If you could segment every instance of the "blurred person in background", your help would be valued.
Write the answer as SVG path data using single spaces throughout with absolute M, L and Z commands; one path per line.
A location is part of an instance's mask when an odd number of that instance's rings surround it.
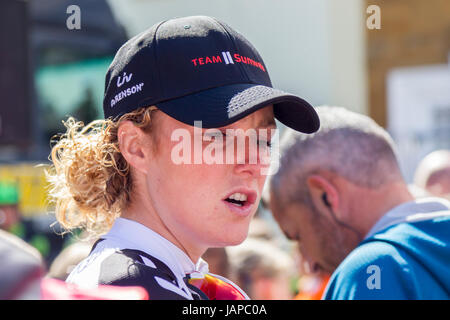
M 414 183 L 416 186 L 425 190 L 431 195 L 445 198 L 450 200 L 450 150 L 436 150 L 427 155 L 419 164 L 414 175 Z
M 277 241 L 276 236 L 268 221 L 267 222 L 264 218 L 257 216 L 255 216 L 250 223 L 248 237 L 263 240 L 273 241 Z
M 296 243 L 295 250 L 293 250 L 292 254 L 296 263 L 297 268 L 298 272 L 297 288 L 297 293 L 294 298 L 294 300 L 321 300 L 322 297 L 327 285 L 330 278 L 330 273 L 323 271 L 319 271 L 313 272 L 310 270 L 308 262 L 302 257 L 300 251 L 298 247 L 298 243 Z
M 44 260 L 44 261 L 47 266 L 52 259 L 51 254 L 55 254 L 55 252 L 50 250 L 52 249 L 52 244 L 51 240 L 53 240 L 57 243 L 60 239 L 58 236 L 49 232 L 44 232 L 42 227 L 38 228 L 37 219 L 29 218 L 31 217 L 24 218 L 20 210 L 20 200 L 19 189 L 17 185 L 9 182 L 0 182 L 0 228 L 11 233 L 20 238 L 38 250 Z
M 294 294 L 291 283 L 295 275 L 295 265 L 293 259 L 285 252 L 275 245 L 270 241 L 259 239 L 249 238 L 241 244 L 233 247 L 226 247 L 230 258 L 232 279 L 249 294 L 250 298 L 256 300 L 289 300 L 293 298 Z
M 111 299 L 116 300 L 120 299 L 129 300 L 148 300 L 148 295 L 144 288 L 138 287 L 129 287 L 125 288 L 109 286 L 100 286 L 94 289 L 84 289 L 71 286 L 57 279 L 44 278 L 46 270 L 44 262 L 42 257 L 38 251 L 18 237 L 3 230 L 0 230 L 0 259 L 1 263 L 0 272 L 0 300 L 107 300 Z
M 313 272 L 328 272 L 332 275 L 324 295 L 324 299 L 450 299 L 450 232 L 450 202 L 437 198 L 414 199 L 401 175 L 393 141 L 387 132 L 368 117 L 339 107 L 318 107 L 317 111 L 321 122 L 321 128 L 317 133 L 307 136 L 288 130 L 281 142 L 280 150 L 281 154 L 280 169 L 270 180 L 270 207 L 277 221 L 288 238 L 298 242 L 302 256 L 307 260 Z
M 0 230 L 0 259 L 1 263 L 0 270 L 0 300 L 18 300 L 39 299 L 40 293 L 41 280 L 45 272 L 45 268 L 42 257 L 38 251 L 18 237 L 3 230 Z
M 275 118 L 294 129 L 307 133 L 317 130 L 319 123 L 314 108 L 301 98 L 273 89 L 265 66 L 258 52 L 245 38 L 223 22 L 204 16 L 196 16 L 168 20 L 155 25 L 129 40 L 118 51 L 107 73 L 104 100 L 104 118 L 86 125 L 71 118 L 66 122 L 67 132 L 58 138 L 50 154 L 54 165 L 47 175 L 51 184 L 50 195 L 56 203 L 56 216 L 60 224 L 68 230 L 81 227 L 100 237 L 89 256 L 72 271 L 66 282 L 84 286 L 106 284 L 122 286 L 137 285 L 146 288 L 151 299 L 248 299 L 247 294 L 225 278 L 219 278 L 208 273 L 208 265 L 201 257 L 208 248 L 237 245 L 246 239 L 251 218 L 256 212 L 266 177 L 261 171 L 270 165 L 263 162 L 259 153 L 257 163 L 250 163 L 249 155 L 254 149 L 270 151 L 271 137 L 276 128 Z M 268 132 L 267 136 L 257 135 L 253 144 L 233 154 L 231 163 L 191 163 L 191 148 L 202 158 L 204 149 L 212 144 L 224 151 L 231 141 L 234 147 L 237 136 L 250 129 Z M 180 138 L 187 144 L 188 162 L 176 163 L 173 155 L 180 145 Z M 212 136 L 205 136 L 206 128 L 215 129 Z M 202 128 L 195 129 L 195 121 L 202 121 Z M 174 133 L 184 133 L 183 137 L 174 138 Z M 201 139 L 198 150 L 195 137 Z
M 120 299 L 129 300 L 148 300 L 148 295 L 144 288 L 135 286 L 126 288 L 110 286 L 99 286 L 98 288 L 88 289 L 79 288 L 71 286 L 60 280 L 44 277 L 46 270 L 44 261 L 38 250 L 18 237 L 4 230 L 0 230 L 0 300 L 111 300 L 116 300 Z
M 19 202 L 19 196 L 17 187 L 13 184 L 4 182 L 0 182 L 0 228 L 7 231 L 12 232 L 14 227 L 20 222 L 20 214 L 18 206 Z
M 206 250 L 202 257 L 208 264 L 209 268 L 209 272 L 218 275 L 228 278 L 230 277 L 230 267 L 229 258 L 226 249 L 222 247 L 217 248 L 210 248 Z
M 92 249 L 93 241 L 87 241 L 79 240 L 69 245 L 60 252 L 53 261 L 51 265 L 47 274 L 47 277 L 61 280 L 65 281 L 74 268 L 84 259 L 87 257 Z

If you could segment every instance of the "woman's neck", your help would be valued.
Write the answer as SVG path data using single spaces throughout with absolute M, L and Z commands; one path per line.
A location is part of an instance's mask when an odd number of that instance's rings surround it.
M 182 250 L 191 260 L 195 264 L 203 254 L 207 248 L 201 249 L 189 245 L 189 243 L 176 236 L 164 222 L 152 205 L 143 205 L 139 206 L 131 204 L 122 212 L 121 217 L 135 221 L 149 228 L 159 234 Z

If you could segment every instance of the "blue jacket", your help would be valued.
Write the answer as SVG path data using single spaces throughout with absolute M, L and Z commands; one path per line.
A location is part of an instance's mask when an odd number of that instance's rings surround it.
M 399 209 L 393 210 L 395 214 L 388 214 L 382 218 L 384 222 L 373 232 L 352 251 L 336 269 L 331 278 L 323 297 L 325 299 L 362 299 L 366 300 L 379 299 L 450 299 L 450 203 L 443 200 L 429 199 L 418 203 L 418 201 L 404 205 Z

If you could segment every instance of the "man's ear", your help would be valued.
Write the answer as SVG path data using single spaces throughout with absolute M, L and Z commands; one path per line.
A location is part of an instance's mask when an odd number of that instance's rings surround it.
M 147 173 L 148 169 L 148 164 L 151 156 L 150 151 L 152 149 L 150 145 L 148 145 L 151 141 L 141 129 L 136 126 L 130 121 L 125 121 L 120 124 L 118 131 L 118 136 L 119 148 L 121 153 L 130 166 L 143 173 Z
M 310 193 L 311 199 L 316 208 L 322 212 L 327 210 L 331 210 L 334 212 L 339 212 L 339 198 L 337 190 L 331 182 L 322 176 L 317 174 L 313 174 L 308 177 L 306 182 Z

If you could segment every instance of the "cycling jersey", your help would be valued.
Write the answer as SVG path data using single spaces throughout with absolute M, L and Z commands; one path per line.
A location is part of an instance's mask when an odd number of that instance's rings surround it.
M 118 218 L 109 232 L 95 243 L 90 255 L 75 267 L 66 281 L 85 287 L 90 287 L 99 285 L 140 286 L 146 289 L 151 300 L 162 299 L 167 300 L 192 299 L 210 299 L 207 295 L 198 288 L 190 283 L 190 279 L 204 278 L 207 274 L 230 286 L 244 298 L 248 299 L 247 295 L 236 285 L 229 280 L 216 275 L 209 274 L 208 265 L 201 257 L 196 264 L 178 247 L 154 231 L 137 222 L 122 218 Z

